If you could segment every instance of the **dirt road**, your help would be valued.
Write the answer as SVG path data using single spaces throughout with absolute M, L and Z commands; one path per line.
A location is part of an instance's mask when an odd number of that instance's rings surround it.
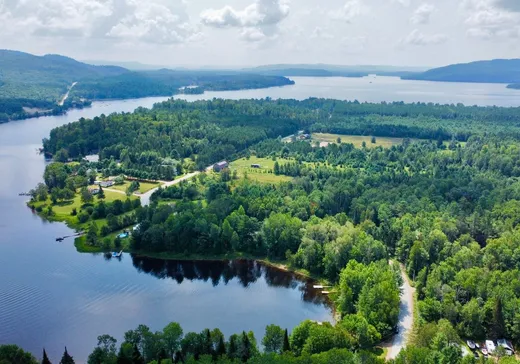
M 401 297 L 399 317 L 398 328 L 398 332 L 394 337 L 388 350 L 386 358 L 388 360 L 396 358 L 401 350 L 406 346 L 413 328 L 414 320 L 414 294 L 415 290 L 411 285 L 403 266 L 400 266 L 403 283 L 401 287 Z M 391 262 L 391 264 L 399 264 L 396 262 Z
M 58 104 L 59 106 L 63 106 L 65 102 L 69 96 L 69 94 L 72 89 L 77 83 L 78 82 L 74 82 L 68 89 L 67 93 L 65 94 Z

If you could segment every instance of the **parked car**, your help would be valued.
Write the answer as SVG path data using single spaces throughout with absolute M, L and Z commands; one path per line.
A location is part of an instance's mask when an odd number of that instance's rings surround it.
M 466 342 L 468 346 L 471 350 L 475 350 L 476 349 L 476 345 L 475 342 L 471 341 L 472 340 L 467 340 Z
M 505 352 L 510 351 L 512 353 L 514 353 L 513 346 L 504 339 L 499 339 L 497 342 L 498 345 L 502 347 L 507 351 Z M 511 355 L 513 354 L 509 354 L 507 355 Z
M 483 354 L 484 358 L 487 358 L 488 356 L 488 352 L 486 348 L 482 347 L 481 352 Z
M 495 352 L 496 347 L 495 343 L 491 340 L 486 340 L 485 344 L 486 346 L 486 348 L 489 354 L 493 354 L 494 350 Z

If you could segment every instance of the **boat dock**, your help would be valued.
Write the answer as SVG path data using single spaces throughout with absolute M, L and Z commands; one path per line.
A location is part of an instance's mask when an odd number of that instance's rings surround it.
M 57 237 L 56 240 L 57 242 L 61 242 L 68 238 L 78 237 L 83 235 L 85 233 L 83 232 L 79 232 L 79 233 L 72 235 L 61 237 Z

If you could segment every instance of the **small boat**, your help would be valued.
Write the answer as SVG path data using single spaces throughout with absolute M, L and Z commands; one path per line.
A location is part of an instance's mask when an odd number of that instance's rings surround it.
M 64 241 L 64 238 L 63 237 L 58 237 L 60 238 L 56 238 L 57 243 L 58 242 L 60 242 Z
M 123 251 L 119 251 L 121 252 L 113 252 L 112 255 L 113 258 L 118 258 L 122 256 Z

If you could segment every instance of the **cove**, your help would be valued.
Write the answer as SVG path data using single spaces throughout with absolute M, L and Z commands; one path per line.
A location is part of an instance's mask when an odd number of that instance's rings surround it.
M 124 254 L 121 259 L 106 259 L 103 254 L 82 254 L 77 252 L 70 238 L 60 243 L 55 241 L 56 237 L 69 235 L 73 232 L 64 224 L 46 222 L 32 212 L 25 204 L 27 197 L 19 197 L 19 193 L 28 191 L 41 181 L 47 161 L 36 151 L 41 145 L 41 139 L 48 136 L 52 128 L 85 117 L 124 111 L 129 112 L 140 106 L 151 107 L 154 103 L 167 98 L 149 98 L 145 99 L 94 103 L 91 108 L 71 111 L 65 115 L 22 120 L 0 125 L 0 168 L 3 172 L 0 181 L 0 303 L 0 344 L 14 343 L 39 357 L 44 346 L 52 362 L 58 362 L 65 345 L 77 362 L 85 362 L 100 335 L 109 333 L 121 341 L 124 332 L 144 323 L 153 330 L 160 330 L 173 321 L 180 323 L 185 332 L 216 328 L 221 329 L 226 336 L 244 331 L 253 331 L 259 343 L 268 324 L 276 324 L 290 330 L 305 319 L 324 321 L 332 320 L 332 312 L 329 304 L 312 289 L 312 282 L 290 273 L 252 261 L 182 262 L 143 258 Z

